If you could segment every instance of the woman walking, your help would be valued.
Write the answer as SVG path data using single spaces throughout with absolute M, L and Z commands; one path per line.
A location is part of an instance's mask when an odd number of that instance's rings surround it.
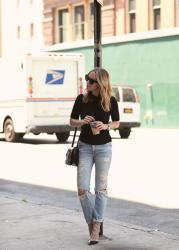
M 99 68 L 91 70 L 85 77 L 87 82 L 86 94 L 82 95 L 83 94 L 78 95 L 74 104 L 71 114 L 70 125 L 76 127 L 81 127 L 81 131 L 79 139 L 79 164 L 77 170 L 77 178 L 78 194 L 84 215 L 86 221 L 88 225 L 90 237 L 88 244 L 90 245 L 98 243 L 99 239 L 100 226 L 104 219 L 104 215 L 107 202 L 107 185 L 108 171 L 111 163 L 112 149 L 111 138 L 109 132 L 110 129 L 114 129 L 119 127 L 119 114 L 117 101 L 111 94 L 111 87 L 108 73 L 105 69 Z M 92 168 L 95 164 L 95 200 L 90 191 L 90 183 Z M 110 116 L 112 121 L 109 122 Z

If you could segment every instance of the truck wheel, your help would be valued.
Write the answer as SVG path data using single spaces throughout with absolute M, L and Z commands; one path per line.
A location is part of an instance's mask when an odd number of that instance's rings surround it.
M 119 133 L 121 138 L 123 139 L 127 139 L 129 137 L 131 130 L 131 128 L 122 128 L 124 129 L 119 129 Z
M 14 128 L 13 122 L 12 119 L 8 118 L 5 122 L 4 126 L 5 140 L 8 142 L 14 142 L 18 140 L 19 138 L 19 134 L 15 133 Z
M 59 142 L 63 142 L 67 141 L 68 138 L 70 134 L 70 132 L 63 132 L 59 133 L 56 133 L 56 136 L 59 141 Z

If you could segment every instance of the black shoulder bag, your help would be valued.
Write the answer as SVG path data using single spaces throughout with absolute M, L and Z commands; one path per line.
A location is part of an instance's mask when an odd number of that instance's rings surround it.
M 75 138 L 77 130 L 77 128 L 75 128 L 75 132 L 74 132 L 72 144 L 70 149 L 69 147 L 68 151 L 67 149 L 65 164 L 68 165 L 78 166 L 79 160 L 79 149 L 78 145 L 79 139 L 76 146 L 74 147 Z

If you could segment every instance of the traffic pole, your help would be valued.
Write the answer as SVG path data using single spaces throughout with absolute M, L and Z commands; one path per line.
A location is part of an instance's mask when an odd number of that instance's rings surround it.
M 94 0 L 94 66 L 95 68 L 102 67 L 102 54 L 101 37 L 101 6 L 103 5 L 103 1 Z M 101 238 L 103 235 L 103 223 L 102 221 L 100 228 L 100 232 L 99 234 Z
M 101 37 L 101 7 L 103 3 L 103 1 L 94 0 L 94 67 L 101 67 L 102 65 L 102 54 Z

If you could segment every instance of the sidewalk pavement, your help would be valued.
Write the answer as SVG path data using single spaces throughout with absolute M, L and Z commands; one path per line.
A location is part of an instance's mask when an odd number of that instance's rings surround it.
M 87 246 L 88 235 L 88 231 L 81 211 L 70 210 L 66 208 L 49 205 L 41 204 L 18 199 L 16 196 L 10 196 L 6 193 L 0 192 L 0 250 L 82 250 L 90 249 L 95 250 L 172 250 L 179 250 L 179 236 L 177 236 L 160 232 L 139 226 L 128 224 L 120 221 L 116 221 L 109 218 L 105 220 L 105 235 L 111 239 L 101 239 L 97 245 L 93 246 Z

